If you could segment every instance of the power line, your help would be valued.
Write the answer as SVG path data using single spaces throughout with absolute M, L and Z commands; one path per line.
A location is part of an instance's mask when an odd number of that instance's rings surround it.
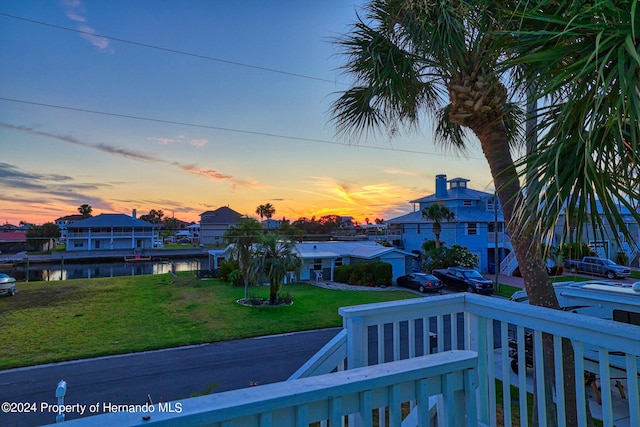
M 99 37 L 110 40 L 142 47 L 163 51 L 176 54 L 198 58 L 227 64 L 280 74 L 312 80 L 326 82 L 334 84 L 347 85 L 344 83 L 318 77 L 291 72 L 233 61 L 201 54 L 194 53 L 143 43 L 115 37 L 77 29 L 35 20 L 0 12 L 1 16 L 62 30 L 78 33 L 95 37 Z
M 19 103 L 43 107 L 109 116 L 130 119 L 161 123 L 208 129 L 245 134 L 262 136 L 307 142 L 335 145 L 346 147 L 350 145 L 334 141 L 269 133 L 265 132 L 254 131 L 216 126 L 184 122 L 162 119 L 109 112 L 73 107 L 42 103 L 24 100 L 10 98 L 0 97 L 0 101 Z M 376 150 L 444 157 L 457 158 L 457 156 L 440 153 L 403 149 L 388 147 L 377 147 L 365 145 L 356 145 L 357 148 L 364 148 Z M 465 157 L 469 159 L 482 160 L 481 158 L 475 157 Z

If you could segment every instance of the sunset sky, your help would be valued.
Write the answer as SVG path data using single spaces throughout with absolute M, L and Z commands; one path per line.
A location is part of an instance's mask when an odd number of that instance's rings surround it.
M 145 213 L 154 208 L 186 221 L 198 221 L 200 213 L 226 205 L 241 213 L 254 216 L 258 204 L 273 203 L 276 219 L 328 214 L 349 215 L 359 220 L 379 218 L 389 219 L 411 211 L 409 200 L 433 193 L 435 174 L 469 178 L 471 188 L 492 191 L 493 186 L 485 159 L 476 145 L 463 158 L 433 145 L 431 122 L 423 121 L 420 131 L 364 138 L 356 142 L 338 138 L 330 118 L 330 107 L 338 92 L 348 88 L 348 78 L 340 73 L 341 58 L 331 40 L 349 30 L 361 2 L 350 0 L 298 1 L 218 0 L 214 1 L 124 0 L 3 0 L 0 4 L 0 224 L 24 221 L 40 224 L 76 212 L 80 204 L 91 204 L 95 213 Z

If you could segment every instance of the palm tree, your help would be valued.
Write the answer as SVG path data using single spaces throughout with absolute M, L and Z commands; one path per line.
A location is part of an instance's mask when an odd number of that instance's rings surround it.
M 88 218 L 92 216 L 92 208 L 90 205 L 86 204 L 83 204 L 77 208 L 83 219 L 84 219 Z
M 441 224 L 442 221 L 453 221 L 455 218 L 455 213 L 446 206 L 438 203 L 436 203 L 424 208 L 421 212 L 423 217 L 428 220 L 433 222 L 432 230 L 435 236 L 435 247 L 440 249 L 440 237 L 442 229 Z
M 255 213 L 259 215 L 261 219 L 261 220 L 266 217 L 268 221 L 269 220 L 271 219 L 276 211 L 272 204 L 271 203 L 267 203 L 265 204 L 259 205 L 256 209 Z
M 535 227 L 529 220 L 511 221 L 523 197 L 511 149 L 518 136 L 515 113 L 518 109 L 508 101 L 507 90 L 499 69 L 504 48 L 495 32 L 501 29 L 488 6 L 495 2 L 439 2 L 372 0 L 367 4 L 365 19 L 354 24 L 352 32 L 337 41 L 348 59 L 343 69 L 356 79 L 356 85 L 343 93 L 333 106 L 333 117 L 339 133 L 357 136 L 373 128 L 384 128 L 396 132 L 399 125 L 417 126 L 421 113 L 431 114 L 437 121 L 436 134 L 438 143 L 463 149 L 467 145 L 465 129 L 470 130 L 478 139 L 489 165 L 514 249 L 532 304 L 559 309 L 556 297 L 548 277 Z
M 302 261 L 295 248 L 295 243 L 288 239 L 281 239 L 282 236 L 272 233 L 267 233 L 262 236 L 256 250 L 256 255 L 253 266 L 255 272 L 264 274 L 268 277 L 270 285 L 270 297 L 269 301 L 270 305 L 275 305 L 277 301 L 277 295 L 288 271 L 294 271 L 302 266 Z
M 356 137 L 373 129 L 385 129 L 394 135 L 400 126 L 417 127 L 422 114 L 427 113 L 436 119 L 435 135 L 438 143 L 459 149 L 465 149 L 469 130 L 477 137 L 489 165 L 510 237 L 531 304 L 558 309 L 559 305 L 545 266 L 542 250 L 540 228 L 525 214 L 531 205 L 526 203 L 519 180 L 519 173 L 511 153 L 521 133 L 519 108 L 511 102 L 506 84 L 508 67 L 504 66 L 506 37 L 496 37 L 504 22 L 494 16 L 503 3 L 489 0 L 428 2 L 424 1 L 370 0 L 365 7 L 365 15 L 354 24 L 351 33 L 336 41 L 348 59 L 343 70 L 355 79 L 354 86 L 343 93 L 333 104 L 333 118 L 339 134 Z M 575 394 L 566 393 L 569 408 L 574 408 Z M 570 425 L 576 420 L 576 414 L 570 413 L 566 419 Z M 525 162 L 523 169 L 531 166 Z
M 517 41 L 510 50 L 512 60 L 509 65 L 525 65 L 523 78 L 535 82 L 536 96 L 545 101 L 539 115 L 543 132 L 537 148 L 526 160 L 537 182 L 529 191 L 537 196 L 540 207 L 534 211 L 534 222 L 542 233 L 550 229 L 567 209 L 572 221 L 572 228 L 577 230 L 576 242 L 589 227 L 594 235 L 601 234 L 602 221 L 599 215 L 589 215 L 601 210 L 607 223 L 621 225 L 620 229 L 627 241 L 634 241 L 621 216 L 620 206 L 625 206 L 637 221 L 640 216 L 634 205 L 640 198 L 640 128 L 638 124 L 640 117 L 640 58 L 637 1 L 593 2 L 582 0 L 566 0 L 560 8 L 557 1 L 539 0 L 528 5 L 529 10 L 517 10 L 515 18 L 523 26 L 512 34 Z M 610 238 L 619 239 L 617 233 Z
M 225 241 L 231 245 L 231 256 L 237 260 L 240 271 L 243 277 L 245 290 L 244 295 L 245 299 L 249 298 L 248 289 L 252 271 L 251 267 L 254 254 L 254 246 L 259 240 L 262 233 L 262 226 L 258 221 L 252 218 L 241 218 L 236 226 L 232 226 L 225 232 L 224 237 Z

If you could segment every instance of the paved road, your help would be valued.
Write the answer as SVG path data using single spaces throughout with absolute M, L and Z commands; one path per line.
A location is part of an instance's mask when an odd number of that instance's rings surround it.
M 321 330 L 156 351 L 0 371 L 0 402 L 36 403 L 37 409 L 35 413 L 17 414 L 0 412 L 0 426 L 32 426 L 55 422 L 55 414 L 40 412 L 42 402 L 56 404 L 55 390 L 59 380 L 64 380 L 69 384 L 65 403 L 89 405 L 97 403 L 128 404 L 145 404 L 148 393 L 154 402 L 175 400 L 192 396 L 247 387 L 250 382 L 264 384 L 285 380 L 338 332 L 338 328 Z M 68 414 L 67 419 L 79 418 L 77 414 Z

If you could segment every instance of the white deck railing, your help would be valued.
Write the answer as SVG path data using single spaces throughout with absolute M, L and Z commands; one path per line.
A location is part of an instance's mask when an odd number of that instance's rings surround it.
M 638 358 L 640 354 L 640 327 L 567 312 L 551 310 L 491 297 L 461 293 L 449 295 L 340 308 L 344 329 L 286 382 L 255 387 L 180 401 L 182 413 L 155 412 L 147 422 L 138 414 L 124 413 L 103 415 L 72 421 L 73 425 L 148 425 L 154 423 L 165 425 L 264 426 L 306 426 L 315 421 L 321 421 L 321 425 L 339 426 L 338 420 L 350 413 L 349 426 L 371 426 L 371 409 L 380 408 L 378 426 L 398 426 L 401 417 L 397 403 L 410 401 L 411 413 L 402 420 L 402 427 L 431 425 L 433 404 L 424 405 L 426 395 L 446 394 L 438 406 L 437 422 L 439 426 L 462 425 L 498 425 L 496 408 L 498 391 L 502 392 L 501 412 L 506 420 L 512 419 L 512 398 L 523 416 L 514 420 L 515 425 L 527 426 L 527 378 L 525 336 L 531 334 L 533 361 L 537 375 L 534 380 L 538 402 L 539 426 L 546 426 L 546 411 L 556 409 L 558 425 L 565 426 L 564 382 L 562 338 L 569 338 L 574 346 L 576 405 L 579 426 L 587 426 L 584 371 L 596 373 L 601 391 L 601 417 L 606 427 L 619 422 L 612 402 L 619 391 L 611 381 L 620 381 L 626 395 L 624 400 L 627 425 L 640 426 L 640 397 L 638 379 Z M 547 407 L 542 364 L 543 334 L 551 335 L 553 348 L 554 408 Z M 516 359 L 520 367 L 518 375 L 510 373 L 509 340 L 518 350 Z M 474 381 L 473 354 L 477 354 L 477 389 Z M 512 396 L 510 384 L 517 386 L 517 396 Z M 504 379 L 500 390 L 496 390 L 498 377 Z M 464 407 L 450 407 L 464 400 Z M 460 353 L 455 350 L 472 350 Z
M 341 426 L 345 417 L 349 416 L 353 423 L 368 426 L 374 425 L 373 408 L 387 407 L 390 426 L 400 427 L 403 416 L 403 404 L 406 409 L 410 402 L 415 402 L 417 425 L 426 426 L 430 423 L 429 402 L 432 396 L 444 395 L 443 416 L 449 426 L 477 426 L 476 412 L 477 354 L 471 351 L 452 351 L 439 354 L 385 364 L 383 368 L 376 366 L 362 368 L 259 386 L 150 406 L 144 411 L 111 413 L 66 422 L 64 426 L 140 426 L 159 425 L 166 426 L 259 427 L 298 427 L 320 422 L 332 426 Z
M 562 338 L 570 339 L 575 350 L 575 365 L 578 423 L 581 427 L 587 425 L 584 371 L 596 373 L 601 390 L 602 417 L 605 426 L 614 426 L 613 396 L 620 391 L 612 386 L 612 380 L 618 380 L 626 393 L 628 425 L 635 426 L 640 425 L 640 401 L 638 383 L 638 358 L 640 354 L 640 327 L 572 313 L 541 308 L 491 297 L 463 293 L 453 295 L 340 308 L 347 334 L 347 360 L 349 369 L 356 367 L 420 356 L 429 353 L 433 347 L 433 335 L 437 336 L 436 351 L 461 348 L 475 350 L 479 356 L 478 418 L 481 423 L 496 425 L 496 378 L 510 379 L 509 337 L 517 341 L 519 366 L 525 366 L 525 333 L 531 333 L 533 337 L 533 353 L 536 372 L 544 374 L 543 357 L 543 333 L 552 335 L 554 350 L 555 406 L 557 411 L 558 425 L 565 426 L 564 377 L 561 362 L 564 356 L 561 347 Z M 547 407 L 543 375 L 537 375 L 535 379 L 538 402 L 539 426 L 546 426 Z M 517 380 L 519 408 L 520 414 L 527 414 L 527 369 L 519 369 Z M 510 380 L 502 382 L 502 408 L 505 420 L 512 418 Z M 526 416 L 517 421 L 522 426 L 529 425 Z

